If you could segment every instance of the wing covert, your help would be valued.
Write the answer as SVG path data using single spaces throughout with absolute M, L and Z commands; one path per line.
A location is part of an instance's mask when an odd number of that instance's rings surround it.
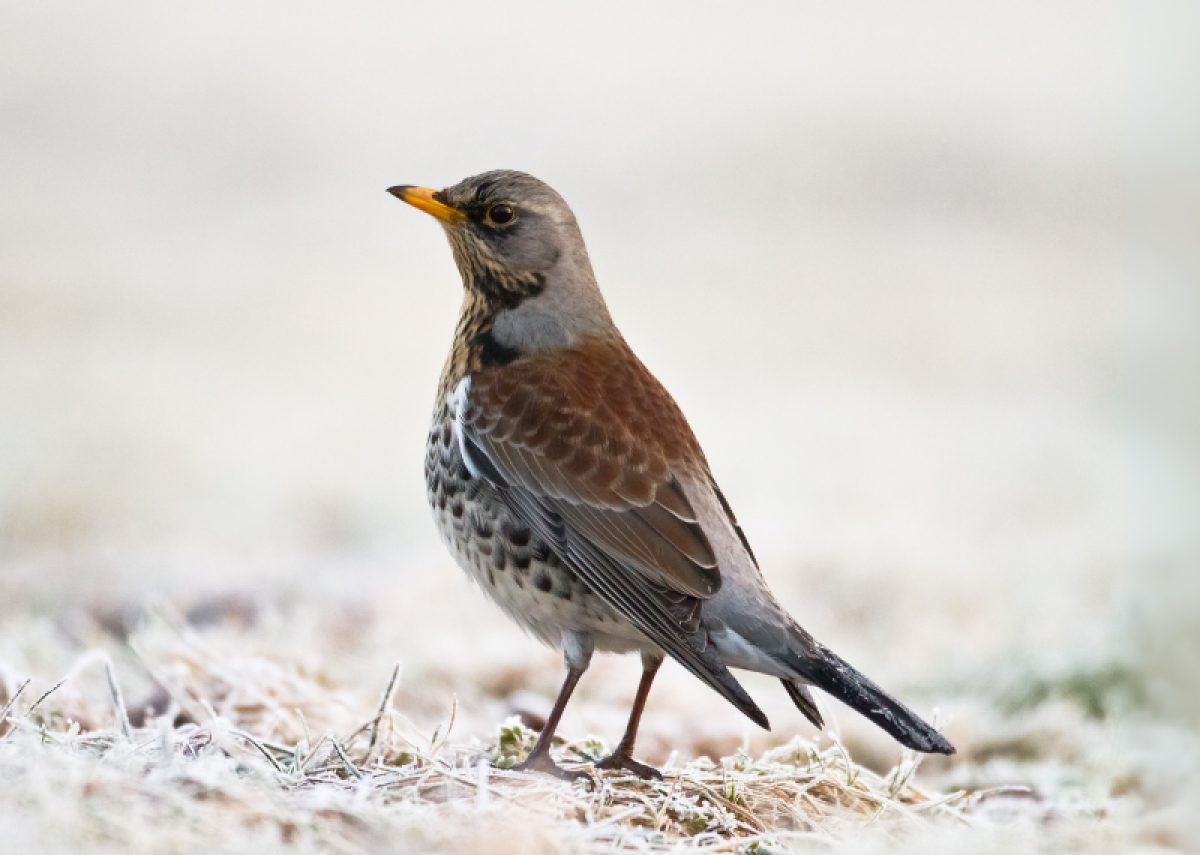
M 698 449 L 682 415 L 647 371 L 645 377 L 625 376 L 614 396 L 612 378 L 603 378 L 594 363 L 567 359 L 559 352 L 552 371 L 536 357 L 528 357 L 506 366 L 475 372 L 465 388 L 456 425 L 470 445 L 469 457 L 478 469 L 507 487 L 520 487 L 548 505 L 583 536 L 628 569 L 665 588 L 699 598 L 712 597 L 720 589 L 720 574 L 714 551 L 679 483 L 676 471 L 694 463 Z M 671 439 L 671 418 L 648 421 L 645 413 L 664 410 L 679 423 L 687 441 L 662 441 L 663 432 Z M 562 370 L 564 360 L 577 370 Z

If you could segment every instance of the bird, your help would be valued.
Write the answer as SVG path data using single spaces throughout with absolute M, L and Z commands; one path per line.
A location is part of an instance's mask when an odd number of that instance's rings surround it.
M 564 199 L 547 184 L 523 172 L 499 169 L 470 177 L 441 190 L 412 185 L 393 185 L 387 192 L 439 221 L 463 282 L 463 298 L 452 345 L 438 384 L 424 462 L 427 496 L 440 536 L 462 570 L 525 631 L 563 654 L 568 675 L 527 759 L 513 767 L 572 780 L 589 774 L 557 765 L 549 751 L 563 711 L 595 651 L 641 654 L 642 675 L 622 740 L 595 768 L 661 780 L 658 770 L 633 758 L 637 731 L 652 682 L 666 656 L 675 660 L 759 726 L 769 730 L 768 719 L 729 669 L 749 670 L 778 678 L 797 709 L 819 729 L 824 721 L 810 688 L 815 686 L 859 712 L 911 750 L 952 755 L 956 749 L 939 732 L 801 628 L 770 591 L 749 543 L 679 406 L 619 333 L 601 294 L 576 217 Z

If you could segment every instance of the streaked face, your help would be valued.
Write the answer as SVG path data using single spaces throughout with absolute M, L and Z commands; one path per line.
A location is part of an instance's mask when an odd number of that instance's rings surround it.
M 562 198 L 544 183 L 522 173 L 499 170 L 472 177 L 441 191 L 405 186 L 390 189 L 394 195 L 437 218 L 443 225 L 466 285 L 508 303 L 539 293 L 545 286 L 546 276 L 558 263 L 572 240 L 581 241 L 574 216 Z

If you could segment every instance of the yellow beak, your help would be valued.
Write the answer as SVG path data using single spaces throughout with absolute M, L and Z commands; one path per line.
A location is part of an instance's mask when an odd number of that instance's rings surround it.
M 459 224 L 467 218 L 464 213 L 439 201 L 434 198 L 436 191 L 429 188 L 407 185 L 399 185 L 388 188 L 388 192 L 412 206 L 433 216 L 443 222 L 451 224 Z

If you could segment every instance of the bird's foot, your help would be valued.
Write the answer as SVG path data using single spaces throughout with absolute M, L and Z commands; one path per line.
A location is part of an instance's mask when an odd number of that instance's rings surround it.
M 633 760 L 629 753 L 619 749 L 608 757 L 596 763 L 595 767 L 599 769 L 629 772 L 644 780 L 663 780 L 662 774 L 656 769 L 648 765 Z
M 525 761 L 510 767 L 510 771 L 531 772 L 540 772 L 567 781 L 572 781 L 582 779 L 594 782 L 588 773 L 580 770 L 565 770 L 553 762 L 548 752 L 539 754 L 530 754 Z

